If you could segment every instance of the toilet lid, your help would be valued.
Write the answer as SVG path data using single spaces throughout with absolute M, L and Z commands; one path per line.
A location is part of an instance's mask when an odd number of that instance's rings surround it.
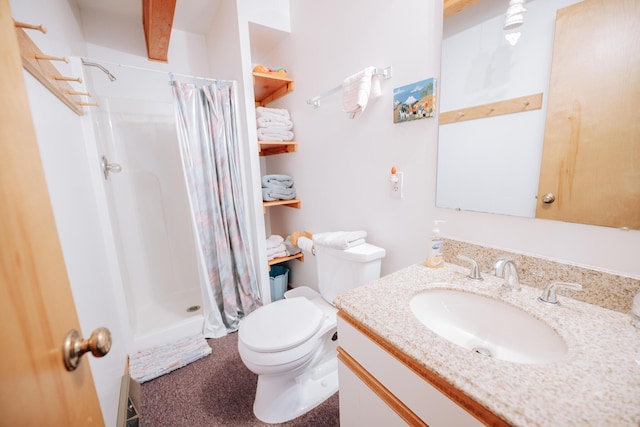
M 306 298 L 298 297 L 277 301 L 262 307 L 253 312 L 242 320 L 239 329 L 239 339 L 250 349 L 257 352 L 275 352 L 287 350 L 298 345 L 312 337 L 321 327 L 323 315 L 321 310 Z

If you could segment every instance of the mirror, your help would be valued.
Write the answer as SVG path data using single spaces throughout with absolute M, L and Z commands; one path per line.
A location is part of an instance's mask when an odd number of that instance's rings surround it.
M 568 112 L 554 104 L 554 99 L 569 98 L 558 89 L 569 84 L 555 82 L 569 57 L 597 58 L 596 49 L 618 50 L 617 42 L 594 40 L 562 33 L 561 21 L 558 17 L 558 38 L 555 37 L 557 11 L 582 7 L 580 0 L 531 0 L 525 3 L 524 24 L 516 29 L 503 30 L 508 0 L 482 0 L 477 4 L 444 20 L 441 67 L 440 120 L 436 207 L 603 225 L 640 229 L 640 127 L 629 111 L 637 111 L 640 105 L 631 99 L 609 99 L 611 71 L 600 71 L 599 78 L 590 80 L 589 93 L 602 92 L 601 96 L 592 96 L 601 112 L 594 118 L 587 117 L 585 103 L 580 111 L 570 105 Z M 583 191 L 592 198 L 578 201 L 573 191 L 573 169 L 568 179 L 547 191 L 544 177 L 561 175 L 572 168 L 585 170 L 584 163 L 576 166 L 567 157 L 551 171 L 545 166 L 541 175 L 542 158 L 548 158 L 552 136 L 564 132 L 568 141 L 578 132 L 582 146 L 612 144 L 608 151 L 624 153 L 628 161 L 618 158 L 610 160 L 614 172 L 602 172 L 601 153 L 591 160 Z M 636 67 L 625 71 L 627 88 L 622 90 L 639 97 L 638 59 L 615 67 Z M 560 65 L 553 56 L 554 46 L 562 38 L 577 39 L 577 45 Z M 617 128 L 629 128 L 623 137 L 610 129 L 589 140 L 590 123 L 595 128 L 619 119 Z M 554 118 L 561 117 L 568 124 L 568 130 L 560 132 L 551 128 L 547 113 L 548 106 Z M 541 107 L 529 109 L 519 98 L 542 95 Z M 617 8 L 633 15 L 629 22 L 637 22 L 638 9 L 631 0 L 622 0 L 629 4 Z M 562 216 L 554 212 L 560 207 L 565 209 L 572 203 L 578 207 L 581 213 Z M 502 115 L 500 109 L 507 100 L 514 100 L 509 113 Z M 592 199 L 596 188 L 601 188 L 609 199 Z M 552 205 L 541 201 L 548 192 L 556 198 Z M 593 218 L 588 212 L 606 211 L 606 218 Z M 628 56 L 638 56 L 638 48 L 630 47 L 631 52 L 622 50 Z M 628 147 L 620 148 L 614 144 L 624 138 Z M 447 112 L 455 113 L 448 124 L 444 124 Z M 587 62 L 576 74 L 580 75 L 589 67 Z M 586 0 L 591 5 L 605 0 Z M 614 113 L 603 119 L 602 111 Z M 612 175 L 599 180 L 597 175 Z M 637 30 L 624 29 L 638 35 Z M 574 31 L 573 21 L 568 27 Z

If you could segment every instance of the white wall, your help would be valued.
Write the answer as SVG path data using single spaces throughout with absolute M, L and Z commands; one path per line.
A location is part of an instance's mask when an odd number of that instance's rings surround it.
M 404 2 L 400 5 L 387 2 L 291 2 L 291 34 L 270 53 L 268 66 L 284 66 L 295 80 L 296 90 L 273 105 L 287 108 L 291 111 L 299 152 L 276 156 L 266 160 L 268 173 L 285 173 L 294 177 L 297 191 L 302 201 L 302 209 L 271 208 L 271 228 L 274 233 L 285 235 L 293 231 L 305 229 L 313 232 L 364 229 L 369 233 L 369 242 L 387 248 L 387 255 L 383 262 L 383 275 L 424 260 L 433 219 L 444 219 L 443 234 L 448 237 L 558 260 L 640 278 L 640 266 L 636 255 L 640 246 L 640 232 L 560 222 L 435 208 L 435 200 L 438 127 L 436 121 L 428 119 L 394 125 L 391 116 L 392 88 L 433 76 L 440 77 L 441 6 L 419 1 Z M 337 86 L 345 77 L 368 65 L 393 66 L 393 78 L 383 83 L 383 96 L 368 107 L 361 117 L 351 121 L 341 112 L 339 94 L 322 100 L 322 106 L 317 110 L 306 104 L 306 99 Z M 307 255 L 304 263 L 290 262 L 292 284 L 315 286 L 315 261 Z M 394 165 L 405 174 L 404 200 L 389 199 L 388 180 L 389 169 Z
M 427 119 L 393 125 L 392 104 L 394 88 L 439 75 L 439 64 L 442 6 L 439 2 L 409 1 L 403 3 L 359 1 L 340 2 L 335 0 L 322 2 L 291 2 L 291 32 L 271 54 L 269 66 L 284 66 L 295 80 L 295 90 L 273 105 L 289 108 L 299 149 L 297 153 L 268 157 L 265 173 L 284 173 L 292 176 L 302 205 L 300 210 L 280 207 L 270 208 L 272 233 L 284 235 L 296 230 L 307 230 L 314 232 L 364 229 L 369 233 L 368 241 L 388 250 L 382 269 L 384 275 L 425 258 L 435 192 L 435 155 L 438 127 L 437 119 Z M 371 102 L 362 115 L 352 121 L 342 112 L 340 94 L 321 100 L 321 108 L 315 109 L 306 103 L 307 99 L 336 87 L 343 79 L 369 65 L 380 67 L 393 66 L 393 77 L 382 82 L 383 96 Z M 307 254 L 304 263 L 290 262 L 292 284 L 315 286 L 315 259 Z M 404 173 L 404 199 L 390 199 L 389 175 L 392 165 Z

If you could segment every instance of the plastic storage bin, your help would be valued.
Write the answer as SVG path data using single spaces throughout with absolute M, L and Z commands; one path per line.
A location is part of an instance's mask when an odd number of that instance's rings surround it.
M 288 280 L 289 268 L 284 266 L 275 265 L 271 267 L 269 274 L 270 278 L 270 288 L 272 301 L 280 300 L 284 298 L 284 294 L 287 289 L 288 285 Z

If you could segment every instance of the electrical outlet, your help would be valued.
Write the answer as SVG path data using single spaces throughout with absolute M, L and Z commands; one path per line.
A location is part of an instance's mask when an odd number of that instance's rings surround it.
M 391 182 L 390 185 L 390 194 L 391 198 L 395 198 L 399 199 L 403 198 L 403 173 L 401 172 L 396 172 L 397 182 Z

